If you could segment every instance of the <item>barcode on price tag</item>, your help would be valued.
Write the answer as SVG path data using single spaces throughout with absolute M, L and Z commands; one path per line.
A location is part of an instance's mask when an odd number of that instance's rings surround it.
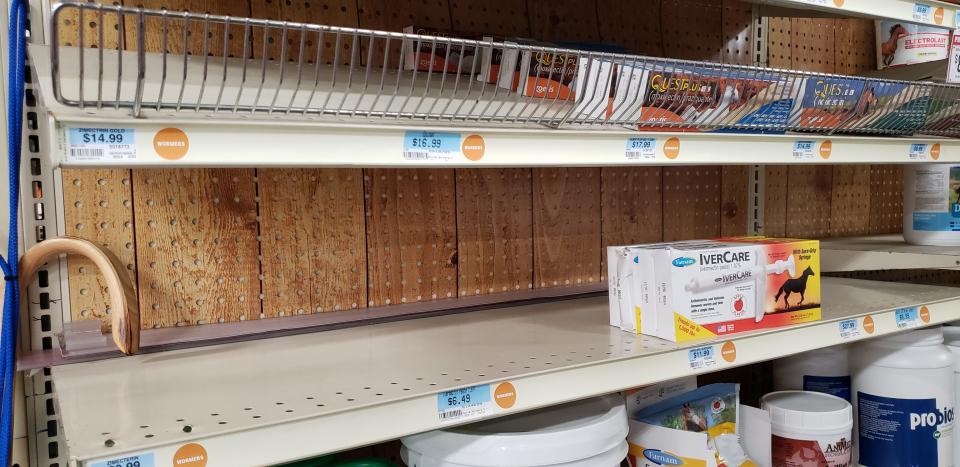
M 863 330 L 857 319 L 847 319 L 839 322 L 839 333 L 842 341 L 857 339 L 863 336 Z
M 803 141 L 795 141 L 793 145 L 793 158 L 796 160 L 808 160 L 814 158 L 814 141 L 801 140 Z
M 827 4 L 829 0 L 801 0 L 805 3 L 813 5 L 822 6 L 827 6 Z
M 712 367 L 717 365 L 716 354 L 713 344 L 705 346 L 693 348 L 688 351 L 688 359 L 691 369 L 697 370 Z
M 920 3 L 915 3 L 913 10 L 913 21 L 928 23 L 932 22 L 932 18 L 933 10 L 932 6 L 926 4 Z
M 926 151 L 927 153 L 927 144 L 921 143 L 915 143 L 911 144 L 910 143 L 908 156 L 910 160 L 922 160 L 927 158 Z
M 437 395 L 437 409 L 440 423 L 467 420 L 481 417 L 490 414 L 493 410 L 490 385 L 484 384 L 451 391 L 442 392 Z
M 917 307 L 909 307 L 907 308 L 902 308 L 894 310 L 895 316 L 895 322 L 898 329 L 911 328 L 917 327 L 921 324 L 919 313 Z
M 656 147 L 656 138 L 649 138 L 629 137 L 626 142 L 625 153 L 627 160 L 650 160 L 655 159 Z
M 144 453 L 146 454 L 141 454 L 108 460 L 94 463 L 89 465 L 89 467 L 155 467 L 154 457 L 154 453 Z
M 68 133 L 67 159 L 76 162 L 101 161 L 131 160 L 137 158 L 134 129 L 130 128 L 69 128 Z
M 444 132 L 406 131 L 404 139 L 402 156 L 406 160 L 416 162 L 450 162 L 458 159 L 462 156 L 460 133 Z

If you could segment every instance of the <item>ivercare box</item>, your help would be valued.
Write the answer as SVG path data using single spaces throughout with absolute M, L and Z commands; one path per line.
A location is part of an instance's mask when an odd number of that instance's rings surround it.
M 811 240 L 741 237 L 724 239 L 613 247 L 608 247 L 608 273 L 610 288 L 610 324 L 629 332 L 650 335 L 677 342 L 714 337 L 720 335 L 820 320 L 820 280 L 819 241 Z

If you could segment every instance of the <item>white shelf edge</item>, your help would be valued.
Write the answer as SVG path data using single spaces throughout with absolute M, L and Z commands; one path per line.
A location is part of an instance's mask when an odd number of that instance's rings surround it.
M 876 19 L 886 19 L 947 28 L 953 28 L 957 27 L 955 15 L 960 6 L 935 0 L 922 0 L 918 1 L 908 0 L 749 0 L 755 3 L 793 10 L 804 10 L 822 12 L 835 17 L 864 17 Z M 915 4 L 922 4 L 930 6 L 932 11 L 928 21 L 918 21 L 913 16 Z M 785 11 L 778 8 L 768 13 L 773 16 L 795 16 L 789 11 Z M 942 15 L 937 15 L 937 9 L 942 9 Z
M 159 465 L 172 459 L 177 449 L 189 442 L 203 445 L 210 467 L 271 464 L 335 452 L 442 427 L 437 416 L 437 393 L 459 387 L 508 381 L 516 387 L 517 403 L 510 410 L 496 409 L 491 417 L 529 410 L 683 376 L 744 365 L 845 342 L 839 332 L 838 321 L 855 319 L 861 328 L 869 315 L 875 331 L 858 339 L 900 332 L 894 317 L 894 308 L 927 306 L 929 320 L 916 326 L 932 325 L 960 319 L 960 289 L 826 278 L 824 321 L 684 345 L 623 333 L 606 325 L 606 297 L 595 298 L 357 328 L 316 335 L 311 342 L 295 337 L 210 347 L 207 355 L 183 351 L 53 368 L 67 443 L 74 463 L 81 466 L 138 453 L 152 452 Z M 380 387 L 392 378 L 373 368 L 355 368 L 373 353 L 399 367 L 418 366 L 440 371 L 446 358 L 469 366 L 486 358 L 528 358 L 530 348 L 559 354 L 557 343 L 576 349 L 587 343 L 609 343 L 611 355 L 546 367 L 542 358 L 529 370 L 478 370 L 493 373 L 458 383 L 413 391 L 386 401 L 325 409 L 324 413 L 309 415 L 293 414 L 242 426 L 213 424 L 210 413 L 222 399 L 235 399 L 240 387 L 268 406 L 290 385 L 338 387 L 330 381 L 350 377 L 350 372 L 361 372 L 371 386 Z M 147 440 L 142 434 L 163 428 L 138 429 L 139 424 L 151 424 L 152 420 L 138 420 L 136 412 L 158 410 L 178 401 L 186 406 L 194 403 L 196 412 L 183 417 L 174 408 L 162 417 L 181 416 L 195 427 L 191 433 L 167 432 Z M 687 360 L 689 347 L 712 344 L 719 356 L 726 341 L 735 343 L 736 357 L 732 363 L 719 358 L 716 366 L 692 371 Z M 436 363 L 403 361 L 409 350 L 398 346 L 381 347 L 395 332 L 398 343 L 445 350 L 449 354 L 435 354 Z M 173 394 L 143 381 L 171 369 L 181 369 L 183 380 Z M 334 361 L 344 373 L 322 376 L 313 374 L 316 358 Z M 251 385 L 234 385 L 230 393 L 231 365 L 241 365 L 250 376 Z M 204 390 L 218 394 L 206 405 L 179 393 L 205 394 L 192 385 L 209 385 Z M 469 333 L 489 333 L 494 326 L 501 334 L 487 337 L 497 348 L 485 347 Z M 276 373 L 298 355 L 305 360 L 296 374 Z M 310 352 L 328 345 L 339 346 L 336 355 L 315 355 Z M 273 348 L 275 360 L 250 360 Z M 267 384 L 256 378 L 274 378 L 265 394 L 257 384 Z M 112 435 L 101 435 L 95 431 L 116 425 Z M 117 444 L 108 449 L 103 442 L 116 436 Z M 217 379 L 202 372 L 218 368 Z M 259 405 L 253 412 L 236 411 L 247 414 L 269 409 Z M 342 342 L 331 344 L 318 343 L 322 339 Z M 450 339 L 440 343 L 424 339 Z
M 821 270 L 825 272 L 837 272 L 867 270 L 900 269 L 960 269 L 960 247 L 928 246 L 906 244 L 901 234 L 881 235 L 825 239 L 821 241 L 822 248 L 826 253 L 822 255 Z

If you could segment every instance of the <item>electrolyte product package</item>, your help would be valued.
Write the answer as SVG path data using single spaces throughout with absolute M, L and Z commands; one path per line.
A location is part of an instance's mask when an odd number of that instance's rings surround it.
M 777 239 L 745 237 L 711 240 L 614 247 L 608 248 L 608 273 L 610 288 L 610 324 L 629 332 L 650 335 L 677 342 L 714 337 L 720 335 L 819 320 L 821 315 L 819 242 L 815 240 Z

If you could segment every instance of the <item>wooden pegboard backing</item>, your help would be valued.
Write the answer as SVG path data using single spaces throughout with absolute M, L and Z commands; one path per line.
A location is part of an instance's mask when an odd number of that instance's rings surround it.
M 456 297 L 457 289 L 456 216 L 454 169 L 369 169 L 364 171 L 364 195 L 365 199 L 368 279 L 369 283 L 368 306 L 375 306 Z
M 533 173 L 534 284 L 538 287 L 581 285 L 599 282 L 601 273 L 601 227 L 600 220 L 601 204 L 600 181 L 601 168 L 534 168 Z
M 831 214 L 833 166 L 809 166 L 798 165 L 789 167 L 786 181 L 787 185 L 786 218 L 786 235 L 790 237 L 807 238 L 816 238 L 829 236 L 831 231 Z
M 597 0 L 553 0 L 549 1 L 535 0 L 528 0 L 527 5 L 527 15 L 533 37 L 541 40 L 554 41 L 571 41 L 598 42 L 601 36 L 597 13 Z
M 788 174 L 789 166 L 779 165 L 768 165 L 763 167 L 764 173 L 764 192 L 763 233 L 768 236 L 783 237 L 787 235 L 786 224 L 787 199 L 788 187 Z
M 530 27 L 526 12 L 526 2 L 511 0 L 487 0 L 480 2 L 473 0 L 449 0 L 451 13 L 452 29 L 456 32 L 471 35 L 491 35 L 505 37 L 530 37 Z
M 458 254 L 459 295 L 464 296 L 529 289 L 533 288 L 532 169 L 456 169 L 456 214 Z
M 610 246 L 657 242 L 663 239 L 661 178 L 663 169 L 657 167 L 607 167 L 602 169 L 601 176 L 602 205 L 601 212 L 601 229 L 603 250 L 601 256 L 601 275 L 606 276 L 606 247 Z
M 132 280 L 136 284 L 136 265 L 133 222 L 131 173 L 126 169 L 103 169 L 93 170 L 63 169 L 64 216 L 70 220 L 64 227 L 66 235 L 86 238 L 114 252 L 125 266 Z M 108 329 L 111 323 L 108 291 L 102 276 L 90 260 L 80 256 L 70 255 L 67 259 L 70 296 L 70 308 L 72 319 L 100 319 L 104 329 Z
M 705 60 L 718 62 L 722 60 L 723 41 L 722 8 L 722 0 L 661 0 L 661 21 L 664 55 L 673 58 L 696 60 Z
M 870 166 L 864 165 L 838 165 L 833 167 L 830 230 L 830 236 L 844 236 L 865 235 L 870 233 L 871 188 L 870 184 L 871 178 Z
M 722 179 L 720 166 L 671 166 L 663 168 L 663 236 L 665 241 L 671 241 L 721 236 L 721 213 Z
M 258 181 L 263 289 L 263 315 L 269 317 L 351 309 L 366 307 L 366 257 L 362 169 L 259 169 Z
M 261 310 L 257 234 L 256 191 L 254 169 L 143 169 L 134 171 L 133 183 L 136 223 L 138 278 L 142 327 L 165 327 L 260 318 Z
M 876 48 L 874 19 L 854 19 L 836 20 L 835 58 L 836 66 L 836 73 L 845 74 L 859 74 L 876 69 Z
M 225 31 L 222 25 L 213 24 L 206 31 L 201 24 L 190 24 L 187 28 L 187 53 L 193 55 L 224 56 L 239 57 L 243 55 L 243 28 L 238 26 Z M 153 9 L 163 9 L 245 17 L 250 15 L 249 2 L 228 0 L 124 0 L 123 5 Z M 159 52 L 163 50 L 162 18 L 147 18 L 144 37 L 146 49 L 152 52 Z M 179 21 L 170 21 L 168 25 L 169 35 L 167 42 L 168 51 L 172 53 L 183 53 L 183 24 Z M 126 15 L 124 31 L 127 49 L 135 49 L 137 32 L 134 15 Z M 225 34 L 229 34 L 231 38 L 227 40 L 228 48 L 224 50 Z
M 415 26 L 438 32 L 450 31 L 452 23 L 448 0 L 356 0 L 358 16 L 358 23 L 361 28 L 395 31 L 400 31 L 407 26 Z M 373 55 L 368 55 L 369 40 L 363 39 L 361 52 L 365 58 L 369 56 L 372 63 L 380 64 L 384 62 L 384 49 L 386 41 L 378 39 L 373 45 Z M 389 44 L 388 66 L 392 68 L 399 66 L 397 60 L 401 55 L 401 41 L 392 40 Z
M 792 61 L 792 19 L 785 17 L 773 17 L 768 19 L 768 36 L 767 40 L 768 54 L 768 66 L 774 68 L 789 69 L 793 66 Z
M 723 48 L 721 52 L 721 58 L 724 63 L 747 65 L 753 64 L 752 46 L 753 28 L 753 4 L 739 0 L 722 0 L 722 12 L 721 10 Z
M 747 235 L 748 212 L 749 206 L 748 194 L 749 174 L 750 166 L 723 166 L 721 170 L 722 179 L 721 210 L 721 235 L 726 236 Z
M 259 18 L 314 23 L 337 26 L 358 27 L 357 5 L 355 0 L 325 0 L 321 1 L 299 0 L 272 0 L 270 1 L 252 1 L 250 5 L 253 16 Z M 286 35 L 286 60 L 299 61 L 301 48 L 303 52 L 303 60 L 308 63 L 315 63 L 319 47 L 323 47 L 320 58 L 323 63 L 331 64 L 336 57 L 338 63 L 349 64 L 351 59 L 352 44 L 341 36 L 340 53 L 336 54 L 337 44 L 337 36 L 333 34 L 308 33 L 303 39 L 303 48 L 301 45 L 301 32 L 289 29 Z M 282 51 L 281 43 L 284 37 L 282 29 L 271 29 L 267 35 L 266 49 L 264 49 L 264 35 L 260 29 L 253 36 L 253 57 L 262 57 L 266 51 L 266 56 L 271 59 L 277 59 Z M 362 57 L 353 57 L 356 61 Z
M 791 32 L 791 69 L 831 73 L 835 72 L 835 48 L 836 40 L 835 33 L 837 20 L 825 18 L 793 18 Z
M 83 28 L 83 47 L 101 47 L 99 34 L 101 19 L 99 13 L 85 11 L 81 21 L 78 9 L 68 9 L 59 16 L 58 32 L 60 44 L 64 46 L 80 46 L 80 34 L 75 26 L 78 22 Z M 119 35 L 115 32 L 118 28 L 118 15 L 114 13 L 104 13 L 102 20 L 104 28 L 103 47 L 114 50 L 118 45 Z M 108 2 L 94 1 L 88 3 L 121 5 L 119 1 Z
M 633 2 L 627 2 L 620 0 L 598 0 L 597 10 L 600 27 L 600 38 L 602 42 L 620 46 L 639 54 L 659 57 L 664 55 L 661 39 L 660 20 L 660 1 L 645 2 L 643 14 L 637 14 L 637 5 Z
M 902 231 L 903 207 L 903 166 L 891 165 L 872 165 L 870 169 L 870 189 L 871 193 L 870 214 L 870 233 L 876 234 L 885 233 L 898 233 Z

